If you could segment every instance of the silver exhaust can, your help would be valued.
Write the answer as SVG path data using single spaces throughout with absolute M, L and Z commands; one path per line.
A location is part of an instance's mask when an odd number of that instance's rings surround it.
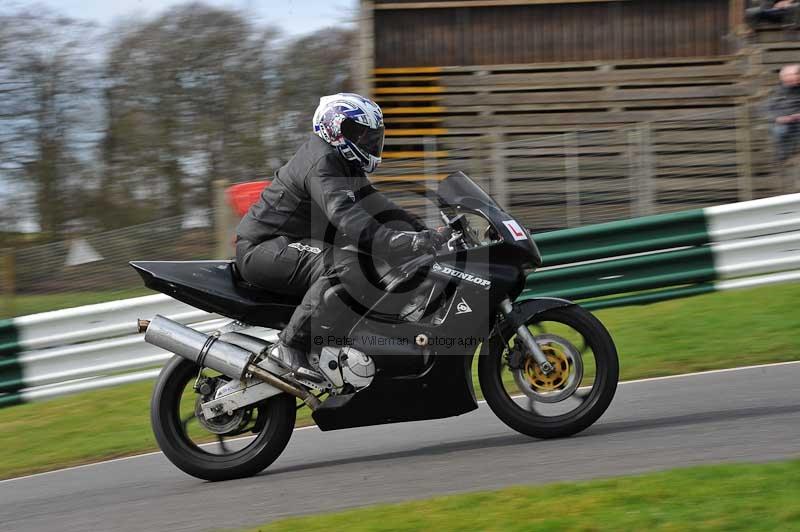
M 192 329 L 160 315 L 156 315 L 150 322 L 146 330 L 144 338 L 146 342 L 188 359 L 200 365 L 219 372 L 234 379 L 242 379 L 256 355 L 243 348 L 221 340 L 215 336 L 210 336 Z

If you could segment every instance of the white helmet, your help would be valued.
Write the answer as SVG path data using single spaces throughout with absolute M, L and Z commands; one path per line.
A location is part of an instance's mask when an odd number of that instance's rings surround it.
M 380 164 L 384 138 L 384 128 L 383 115 L 379 106 L 373 101 L 357 94 L 349 93 L 340 93 L 322 97 L 313 117 L 314 132 L 325 141 L 337 148 L 345 159 L 355 162 L 367 173 L 374 172 Z

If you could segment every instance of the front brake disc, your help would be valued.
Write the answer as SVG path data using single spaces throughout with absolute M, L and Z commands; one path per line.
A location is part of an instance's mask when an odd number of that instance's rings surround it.
M 571 396 L 577 389 L 583 379 L 583 363 L 581 354 L 575 346 L 563 337 L 553 334 L 541 334 L 534 337 L 536 341 L 541 347 L 549 362 L 553 365 L 554 371 L 546 375 L 531 356 L 526 356 L 518 368 L 510 368 L 517 386 L 526 396 L 536 401 L 544 403 L 557 403 Z

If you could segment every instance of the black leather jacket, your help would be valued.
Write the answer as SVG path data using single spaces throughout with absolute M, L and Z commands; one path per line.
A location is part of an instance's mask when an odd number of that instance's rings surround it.
M 409 254 L 414 231 L 426 229 L 419 219 L 399 207 L 372 187 L 363 172 L 347 162 L 336 149 L 313 133 L 289 162 L 278 170 L 271 185 L 265 188 L 260 198 L 245 215 L 237 227 L 238 238 L 257 244 L 276 236 L 285 236 L 295 239 L 311 238 L 338 245 L 354 244 L 367 251 L 383 254 Z M 387 222 L 404 222 L 402 231 L 391 228 Z

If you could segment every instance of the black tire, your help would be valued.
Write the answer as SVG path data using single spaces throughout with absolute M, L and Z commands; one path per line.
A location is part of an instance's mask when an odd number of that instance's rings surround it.
M 179 411 L 181 397 L 187 382 L 196 377 L 199 367 L 191 361 L 175 356 L 164 367 L 157 381 L 151 401 L 151 422 L 155 437 L 160 448 L 171 462 L 187 474 L 207 481 L 221 481 L 252 476 L 260 472 L 276 460 L 288 443 L 293 431 L 296 417 L 296 406 L 294 398 L 286 394 L 274 396 L 258 406 L 267 416 L 266 423 L 253 441 L 241 450 L 225 455 L 217 455 L 206 452 L 192 442 L 185 433 L 181 423 Z
M 510 397 L 503 384 L 501 375 L 505 346 L 502 340 L 495 335 L 491 338 L 488 353 L 479 358 L 479 382 L 487 403 L 495 414 L 507 425 L 518 432 L 532 437 L 545 439 L 571 436 L 591 426 L 606 410 L 614 397 L 618 381 L 619 367 L 616 348 L 609 333 L 599 320 L 586 310 L 576 305 L 548 310 L 535 316 L 528 325 L 547 321 L 565 324 L 581 334 L 594 353 L 596 368 L 594 384 L 589 394 L 575 410 L 553 417 L 539 415 L 522 407 Z

